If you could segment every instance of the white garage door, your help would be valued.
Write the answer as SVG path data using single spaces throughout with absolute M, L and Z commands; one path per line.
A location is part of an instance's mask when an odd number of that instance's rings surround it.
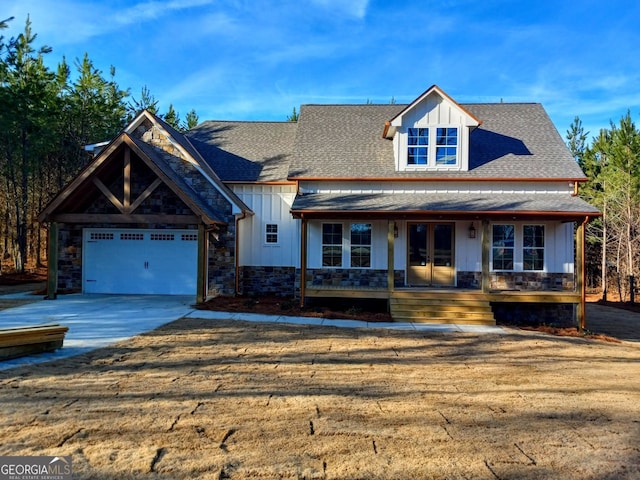
M 84 229 L 83 248 L 83 292 L 88 293 L 142 294 L 158 294 L 195 295 L 197 287 L 197 230 L 152 230 L 130 229 Z

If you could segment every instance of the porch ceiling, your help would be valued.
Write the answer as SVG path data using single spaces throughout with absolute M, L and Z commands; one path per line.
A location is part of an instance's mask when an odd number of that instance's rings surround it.
M 582 219 L 586 216 L 593 217 L 601 215 L 599 211 L 580 198 L 561 194 L 513 194 L 449 193 L 373 193 L 365 194 L 324 193 L 297 195 L 291 210 L 294 216 L 301 217 L 377 216 L 387 218 L 433 217 L 466 218 L 475 219 L 497 217 L 525 218 L 530 217 L 547 217 L 568 220 Z

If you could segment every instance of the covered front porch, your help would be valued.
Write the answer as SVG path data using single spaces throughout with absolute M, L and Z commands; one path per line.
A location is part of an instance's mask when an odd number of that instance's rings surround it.
M 309 235 L 309 227 L 318 231 L 318 225 L 330 219 L 302 217 L 302 255 L 299 279 L 301 304 L 310 298 L 326 298 L 381 299 L 386 301 L 394 320 L 442 323 L 491 324 L 507 319 L 538 315 L 541 322 L 552 323 L 551 319 L 585 328 L 584 299 L 584 228 L 589 217 L 534 215 L 480 217 L 429 215 L 423 213 L 415 216 L 381 220 L 371 215 L 349 217 L 348 222 L 372 222 L 386 237 L 384 244 L 386 265 L 370 265 L 377 268 L 334 268 L 309 261 L 309 249 L 318 249 Z M 549 254 L 543 269 L 524 271 L 495 269 L 499 250 L 493 226 L 512 222 L 521 233 L 523 225 L 545 225 Z M 565 264 L 564 270 L 546 268 L 552 264 L 551 246 L 556 250 L 571 249 L 564 261 L 553 260 Z M 415 248 L 416 239 L 424 244 L 424 248 Z M 372 240 L 372 254 L 376 253 L 376 240 Z

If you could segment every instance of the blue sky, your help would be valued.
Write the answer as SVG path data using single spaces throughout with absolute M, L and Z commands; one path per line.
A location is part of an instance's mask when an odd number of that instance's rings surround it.
M 111 65 L 116 66 L 116 81 L 137 99 L 144 84 L 158 100 L 161 114 L 171 102 L 182 117 L 193 107 L 201 119 L 250 120 L 285 120 L 294 107 L 307 103 L 388 103 L 393 96 L 397 103 L 409 103 L 434 83 L 459 102 L 542 102 L 563 137 L 576 114 L 593 136 L 630 110 L 634 121 L 640 125 L 640 3 L 635 0 L 525 1 L 491 0 L 186 0 L 151 1 L 131 0 L 3 0 L 0 9 L 0 19 L 15 16 L 6 37 L 21 33 L 28 13 L 39 43 L 54 47 L 46 62 L 53 69 L 64 55 L 71 64 L 86 53 L 106 75 Z

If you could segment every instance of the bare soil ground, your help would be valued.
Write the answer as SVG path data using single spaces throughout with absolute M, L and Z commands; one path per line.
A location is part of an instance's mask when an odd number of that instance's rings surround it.
M 359 330 L 272 324 L 182 319 L 112 347 L 57 362 L 0 372 L 0 455 L 72 455 L 77 478 L 232 479 L 256 478 L 375 479 L 469 478 L 478 479 L 636 479 L 640 474 L 640 343 L 612 343 L 580 338 L 558 337 L 516 330 L 508 335 L 444 334 L 381 330 Z
M 73 455 L 75 477 L 100 479 L 127 478 L 205 479 L 280 478 L 400 479 L 445 478 L 509 479 L 514 478 L 611 479 L 640 478 L 640 343 L 610 343 L 591 339 L 558 337 L 513 329 L 509 335 L 440 334 L 376 330 L 341 330 L 332 328 L 183 319 L 120 344 L 66 360 L 0 372 L 0 455 Z M 296 312 L 295 305 L 263 299 L 235 299 L 236 311 L 369 318 L 376 313 L 356 309 Z M 606 324 L 618 318 L 609 308 Z M 231 299 L 219 308 L 233 310 Z M 2 294 L 16 290 L 0 284 Z M 31 292 L 43 284 L 26 285 Z

